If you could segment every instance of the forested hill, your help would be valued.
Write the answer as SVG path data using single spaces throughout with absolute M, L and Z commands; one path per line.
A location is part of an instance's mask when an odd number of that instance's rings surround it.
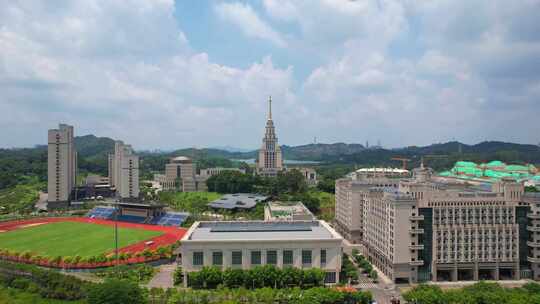
M 400 162 L 389 160 L 393 157 L 399 156 L 411 159 L 410 167 L 418 166 L 421 156 L 435 154 L 447 156 L 443 158 L 429 160 L 427 164 L 437 170 L 450 168 L 456 160 L 484 161 L 497 160 L 512 163 L 529 163 L 540 164 L 540 147 L 535 145 L 529 145 L 492 141 L 487 141 L 472 145 L 468 145 L 457 142 L 449 142 L 420 147 L 414 146 L 396 149 L 366 148 L 360 144 L 347 144 L 343 143 L 325 144 L 312 144 L 297 146 L 282 146 L 283 154 L 285 159 L 316 161 L 333 164 L 343 164 L 363 166 L 373 165 L 382 166 L 401 166 Z M 15 185 L 30 176 L 36 176 L 42 181 L 46 180 L 47 160 L 47 151 L 46 146 L 36 146 L 35 148 L 13 149 L 0 149 L 0 189 Z M 139 152 L 141 159 L 141 169 L 150 175 L 152 171 L 163 170 L 165 164 L 171 156 L 183 155 L 195 158 L 198 163 L 199 167 L 218 166 L 225 166 L 230 165 L 229 159 L 252 159 L 257 157 L 257 150 L 249 152 L 233 152 L 217 149 L 195 149 L 189 148 L 166 153 Z M 106 137 L 97 137 L 93 135 L 75 137 L 75 145 L 79 155 L 78 160 L 78 168 L 81 173 L 87 172 L 107 174 L 107 154 L 114 151 L 114 140 Z
M 77 152 L 80 157 L 93 157 L 106 155 L 114 152 L 114 140 L 110 138 L 106 137 L 97 137 L 93 135 L 75 136 L 74 142 Z

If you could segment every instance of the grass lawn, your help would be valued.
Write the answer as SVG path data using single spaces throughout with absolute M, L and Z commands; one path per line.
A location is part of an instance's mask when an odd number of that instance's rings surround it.
M 111 226 L 74 222 L 56 222 L 37 226 L 19 229 L 10 232 L 0 233 L 0 248 L 11 250 L 19 252 L 29 251 L 35 254 L 52 257 L 57 256 L 74 256 L 79 255 L 82 257 L 93 256 L 110 251 L 114 249 L 114 228 Z M 119 248 L 124 247 L 145 240 L 161 235 L 161 232 L 140 229 L 124 228 L 118 228 L 119 240 Z

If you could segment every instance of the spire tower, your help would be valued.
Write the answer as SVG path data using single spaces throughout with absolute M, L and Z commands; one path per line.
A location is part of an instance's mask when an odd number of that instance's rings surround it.
M 269 96 L 268 105 L 269 108 L 268 113 L 268 120 L 272 120 L 272 102 L 271 95 Z
M 263 143 L 259 152 L 259 156 L 257 164 L 257 171 L 260 175 L 267 176 L 276 176 L 279 171 L 283 170 L 283 164 L 281 150 L 278 144 L 278 139 L 276 135 L 275 130 L 274 124 L 272 118 L 272 101 L 271 96 L 269 96 L 268 103 L 268 113 L 266 125 L 265 130 L 265 134 L 263 139 Z

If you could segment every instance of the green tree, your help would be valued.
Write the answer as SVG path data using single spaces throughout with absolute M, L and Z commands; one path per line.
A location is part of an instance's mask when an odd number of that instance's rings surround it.
M 138 285 L 130 282 L 112 279 L 114 280 L 108 280 L 101 284 L 97 284 L 91 287 L 88 294 L 88 304 L 123 304 L 127 303 L 132 304 L 140 304 L 145 303 L 145 298 L 141 289 Z

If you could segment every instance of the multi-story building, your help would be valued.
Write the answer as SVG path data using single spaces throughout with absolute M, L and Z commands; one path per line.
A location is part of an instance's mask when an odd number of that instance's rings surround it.
M 339 273 L 341 268 L 342 248 L 342 237 L 337 233 L 324 221 L 286 221 L 274 222 L 252 221 L 238 222 L 195 222 L 181 240 L 182 245 L 180 249 L 182 269 L 185 274 L 202 269 L 205 266 L 215 266 L 223 269 L 230 268 L 250 269 L 251 267 L 270 264 L 277 267 L 320 268 L 326 272 L 325 283 L 332 284 L 339 282 Z M 183 283 L 187 285 L 186 278 Z
M 272 101 L 270 96 L 268 103 L 269 102 L 268 116 L 265 129 L 265 135 L 263 139 L 263 143 L 259 152 L 257 164 L 257 174 L 264 176 L 276 176 L 279 171 L 283 170 L 283 164 L 281 148 L 278 144 L 278 139 L 276 135 L 275 130 L 274 124 L 272 118 L 272 110 L 271 105 Z
M 139 198 L 139 160 L 138 156 L 134 154 L 133 148 L 129 145 L 125 145 L 122 141 L 116 141 L 114 154 L 109 155 L 109 174 L 111 185 L 116 191 L 116 195 L 123 200 L 135 200 Z
M 76 185 L 77 161 L 77 154 L 74 145 L 74 131 L 73 127 L 65 124 L 60 124 L 58 129 L 50 129 L 48 132 L 48 208 L 64 208 L 69 206 L 69 203 L 72 198 L 72 192 Z
M 399 183 L 400 178 L 409 176 L 409 170 L 385 168 L 363 168 L 351 173 L 348 178 L 336 180 L 335 197 L 336 201 L 335 208 L 335 215 L 336 229 L 348 240 L 353 243 L 361 243 L 363 236 L 364 209 L 366 205 L 368 190 L 374 187 L 397 188 Z
M 353 242 L 362 244 L 369 260 L 391 278 L 398 282 L 494 279 L 539 278 L 540 246 L 540 214 L 540 196 L 524 194 L 523 185 L 510 179 L 504 179 L 487 188 L 460 184 L 446 184 L 432 181 L 430 169 L 422 167 L 413 170 L 413 177 L 399 179 L 381 176 L 368 177 L 356 174 L 336 181 L 336 227 L 346 238 Z
M 169 163 L 165 167 L 165 179 L 163 185 L 162 183 L 163 190 L 169 191 L 174 190 L 178 190 L 184 192 L 204 191 L 206 184 L 203 187 L 204 179 L 198 178 L 196 174 L 196 165 L 190 158 L 183 156 L 179 156 L 171 159 Z

